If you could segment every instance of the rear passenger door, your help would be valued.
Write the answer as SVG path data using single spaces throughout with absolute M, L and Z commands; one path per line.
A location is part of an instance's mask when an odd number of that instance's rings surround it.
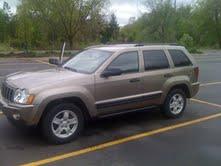
M 166 81 L 173 76 L 172 73 L 170 62 L 168 56 L 163 49 L 160 49 L 156 50 L 142 50 L 143 58 L 143 69 L 144 71 L 142 76 L 143 80 L 143 90 L 147 97 L 144 104 L 146 105 L 151 104 L 159 104 L 160 102 L 160 98 L 162 94 L 163 90 L 163 86 Z

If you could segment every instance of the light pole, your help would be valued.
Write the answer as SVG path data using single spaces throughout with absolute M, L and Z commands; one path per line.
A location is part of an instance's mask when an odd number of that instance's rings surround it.
M 137 0 L 136 7 L 137 8 L 136 15 L 136 19 L 138 19 L 138 0 Z
M 176 0 L 174 0 L 174 7 L 176 10 L 176 4 L 177 6 L 176 2 L 177 4 Z

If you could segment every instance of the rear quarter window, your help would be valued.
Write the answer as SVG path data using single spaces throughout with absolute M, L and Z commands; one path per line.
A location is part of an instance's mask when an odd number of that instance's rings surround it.
M 180 50 L 168 50 L 170 54 L 172 59 L 175 66 L 176 67 L 178 67 L 191 66 L 192 64 L 190 60 L 184 52 Z

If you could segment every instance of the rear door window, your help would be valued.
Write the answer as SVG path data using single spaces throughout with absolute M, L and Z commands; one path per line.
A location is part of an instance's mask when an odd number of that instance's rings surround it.
M 168 50 L 170 54 L 172 59 L 175 66 L 176 67 L 191 66 L 192 64 L 188 57 L 187 56 L 183 51 L 179 50 Z
M 151 70 L 164 69 L 169 68 L 169 63 L 164 51 L 162 50 L 145 50 L 144 52 L 143 50 L 144 63 L 146 72 L 147 70 Z

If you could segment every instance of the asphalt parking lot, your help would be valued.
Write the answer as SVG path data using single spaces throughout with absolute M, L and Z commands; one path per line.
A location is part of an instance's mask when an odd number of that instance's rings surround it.
M 166 119 L 160 114 L 159 110 L 152 110 L 144 111 L 98 120 L 90 123 L 81 137 L 71 143 L 64 145 L 55 146 L 47 144 L 37 130 L 27 131 L 20 131 L 8 123 L 4 115 L 0 113 L 0 166 L 26 165 L 62 165 L 66 166 L 81 165 L 97 165 L 125 166 L 142 165 L 160 166 L 183 165 L 200 165 L 204 166 L 213 165 L 221 165 L 221 132 L 220 134 L 221 121 L 221 53 L 212 53 L 206 56 L 197 56 L 196 58 L 200 67 L 200 80 L 202 84 L 200 91 L 196 97 L 189 101 L 184 116 L 179 119 Z M 5 75 L 18 71 L 33 71 L 52 67 L 45 63 L 31 59 L 0 59 L 0 82 Z

